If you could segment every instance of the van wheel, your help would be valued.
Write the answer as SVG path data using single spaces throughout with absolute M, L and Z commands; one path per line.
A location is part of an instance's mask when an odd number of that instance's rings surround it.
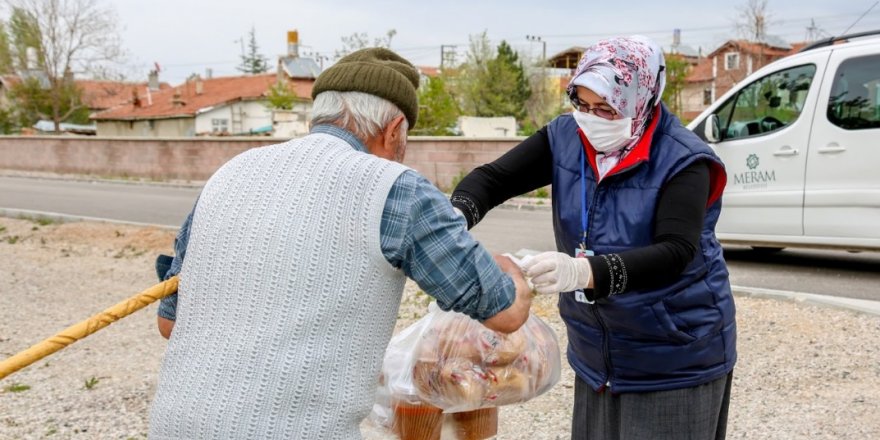
M 765 254 L 771 254 L 779 252 L 783 250 L 785 248 L 779 247 L 772 247 L 756 246 L 752 246 L 753 251 L 758 253 Z

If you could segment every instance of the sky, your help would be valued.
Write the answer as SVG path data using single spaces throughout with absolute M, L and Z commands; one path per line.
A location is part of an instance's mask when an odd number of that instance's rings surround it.
M 585 46 L 605 37 L 639 33 L 654 39 L 664 47 L 671 44 L 673 29 L 681 29 L 682 43 L 709 52 L 728 39 L 738 37 L 735 26 L 739 9 L 748 1 L 690 0 L 567 1 L 527 0 L 482 1 L 478 0 L 423 1 L 282 0 L 98 0 L 115 10 L 123 43 L 127 53 L 124 72 L 131 80 L 144 79 L 155 62 L 161 67 L 160 79 L 176 85 L 193 73 L 204 74 L 209 67 L 215 76 L 235 75 L 242 51 L 240 42 L 254 27 L 260 52 L 269 57 L 273 68 L 277 56 L 286 53 L 286 31 L 298 29 L 302 55 L 316 54 L 329 57 L 325 67 L 331 63 L 335 52 L 342 47 L 341 37 L 364 32 L 374 39 L 394 28 L 391 48 L 417 65 L 439 66 L 441 45 L 455 45 L 460 60 L 466 54 L 469 37 L 485 31 L 494 46 L 504 39 L 523 55 L 539 58 L 545 43 L 548 57 L 572 46 Z M 876 0 L 768 0 L 769 19 L 767 32 L 791 42 L 803 41 L 813 20 L 822 36 L 839 35 L 875 5 L 849 32 L 880 29 L 880 3 Z M 528 41 L 527 35 L 540 37 L 543 42 Z

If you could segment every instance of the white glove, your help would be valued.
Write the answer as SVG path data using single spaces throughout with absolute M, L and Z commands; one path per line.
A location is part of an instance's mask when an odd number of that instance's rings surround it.
M 530 278 L 538 294 L 549 294 L 570 291 L 587 288 L 591 282 L 592 276 L 591 266 L 586 258 L 574 258 L 560 252 L 545 252 L 534 256 L 523 264 L 523 268 L 526 276 Z

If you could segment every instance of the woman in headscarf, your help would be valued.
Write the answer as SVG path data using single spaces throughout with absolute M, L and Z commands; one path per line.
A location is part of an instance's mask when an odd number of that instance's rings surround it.
M 709 147 L 690 131 L 660 102 L 665 82 L 664 61 L 660 47 L 643 36 L 603 40 L 586 50 L 567 89 L 574 111 L 561 115 L 493 163 L 476 168 L 456 188 L 451 201 L 473 227 L 492 208 L 514 196 L 552 184 L 553 224 L 558 252 L 539 253 L 524 264 L 539 294 L 559 293 L 559 310 L 568 328 L 568 360 L 576 375 L 572 439 L 724 439 L 736 348 L 735 308 L 722 250 L 714 234 L 726 178 L 722 163 Z

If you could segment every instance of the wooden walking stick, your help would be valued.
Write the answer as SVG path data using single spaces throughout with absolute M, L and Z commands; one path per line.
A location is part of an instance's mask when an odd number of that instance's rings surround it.
M 176 292 L 178 287 L 178 276 L 173 277 L 152 287 L 105 310 L 100 313 L 67 328 L 53 336 L 42 341 L 25 350 L 18 353 L 0 363 L 0 380 L 71 344 L 92 334 L 118 320 L 158 300 Z

